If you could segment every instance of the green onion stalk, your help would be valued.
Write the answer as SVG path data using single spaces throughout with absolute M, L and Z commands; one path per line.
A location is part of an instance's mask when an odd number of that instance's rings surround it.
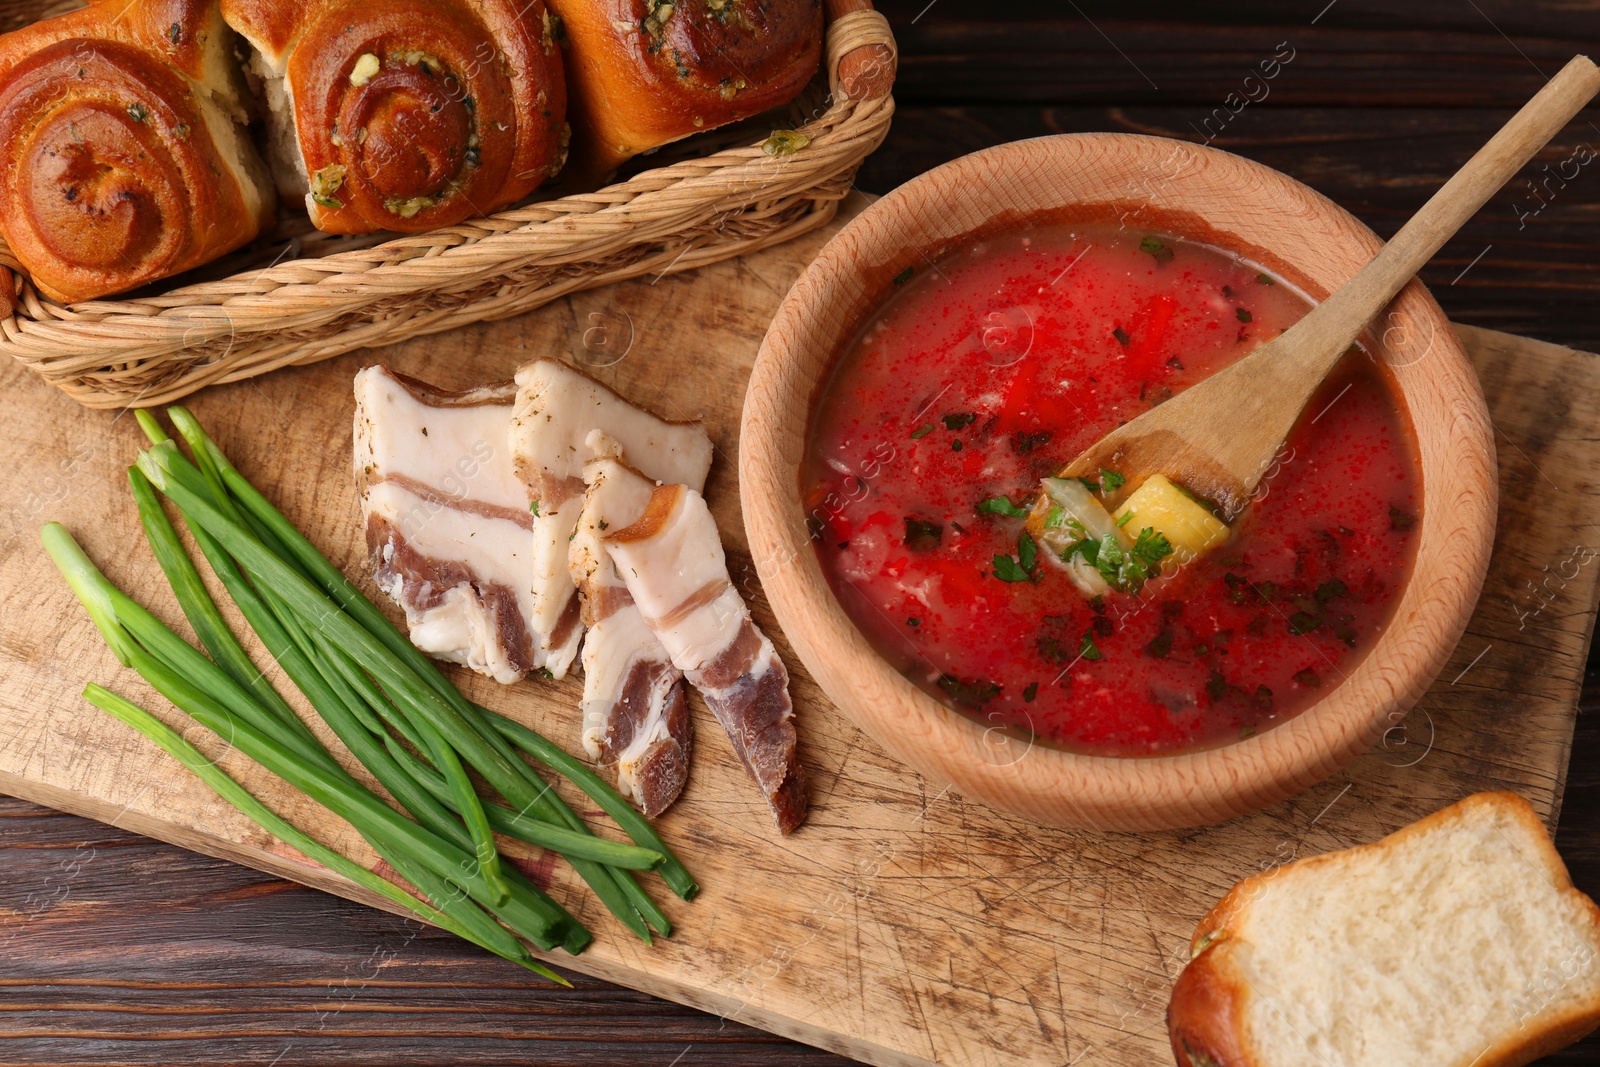
M 593 939 L 583 925 L 499 856 L 496 833 L 558 852 L 614 914 L 646 943 L 672 930 L 667 918 L 632 873 L 656 871 L 673 893 L 688 901 L 699 887 L 650 824 L 588 766 L 534 731 L 469 701 L 407 637 L 238 472 L 188 411 L 173 407 L 168 414 L 194 456 L 191 462 L 148 411 L 136 413 L 152 444 L 128 474 L 146 537 L 205 655 L 106 579 L 63 527 L 49 523 L 41 533 L 45 548 L 117 656 L 190 717 L 351 824 L 426 901 L 336 853 L 277 816 L 157 718 L 113 692 L 91 684 L 88 701 L 139 730 L 198 774 L 207 785 L 258 824 L 313 859 L 453 933 L 557 981 L 563 980 L 533 959 L 518 936 L 540 948 L 580 952 Z M 178 507 L 202 555 L 266 649 L 335 735 L 400 806 L 401 813 L 346 772 L 253 662 L 217 607 L 160 503 L 158 492 Z M 570 779 L 625 831 L 631 844 L 596 836 L 522 756 Z M 507 803 L 483 800 L 468 772 L 476 770 Z

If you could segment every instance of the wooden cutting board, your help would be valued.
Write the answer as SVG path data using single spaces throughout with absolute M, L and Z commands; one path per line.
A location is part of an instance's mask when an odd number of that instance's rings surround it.
M 1501 458 L 1502 512 L 1487 588 L 1467 634 L 1440 680 L 1408 720 L 1339 776 L 1274 808 L 1214 828 L 1117 836 L 1043 829 L 988 811 L 897 765 L 826 701 L 776 631 L 746 550 L 735 483 L 738 415 L 746 378 L 770 314 L 827 233 L 694 273 L 579 294 L 526 316 L 208 390 L 191 404 L 237 464 L 352 575 L 364 571 L 349 457 L 350 376 L 375 359 L 450 388 L 507 376 L 529 356 L 561 354 L 670 417 L 705 416 L 719 451 L 708 488 L 737 580 L 789 662 L 814 796 L 809 824 L 780 841 L 715 722 L 696 701 L 697 761 L 686 795 L 659 824 L 705 888 L 691 905 L 657 891 L 680 932 L 651 949 L 627 936 L 565 868 L 534 867 L 599 936 L 573 968 L 878 1064 L 1138 1066 L 1169 1062 L 1162 1015 L 1193 924 L 1238 878 L 1295 857 L 1369 841 L 1473 791 L 1499 787 L 1524 794 L 1553 825 L 1564 781 L 1580 679 L 1594 618 L 1600 538 L 1600 358 L 1484 330 L 1461 328 L 1490 400 Z M 38 547 L 36 528 L 49 518 L 65 521 L 113 578 L 171 621 L 177 611 L 142 540 L 123 474 L 142 439 L 130 417 L 84 411 L 14 366 L 0 367 L 0 500 L 0 790 L 372 903 L 376 902 L 269 839 L 141 737 L 81 701 L 81 686 L 93 679 L 133 697 L 174 723 L 182 718 L 117 665 Z M 579 681 L 506 688 L 469 676 L 468 691 L 577 750 Z M 372 861 L 354 832 L 241 759 L 214 746 L 223 766 L 282 812 L 358 858 Z

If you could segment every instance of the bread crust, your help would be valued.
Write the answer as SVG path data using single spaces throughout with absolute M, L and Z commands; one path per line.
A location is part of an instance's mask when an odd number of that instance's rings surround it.
M 1240 1008 L 1242 984 L 1232 970 L 1224 944 L 1216 944 L 1192 960 L 1184 969 L 1175 985 L 1168 1012 L 1169 1033 L 1178 1067 L 1239 1067 L 1256 1062 L 1246 1057 Z
M 97 4 L 25 27 L 0 38 L 0 231 L 39 288 L 55 300 L 74 302 L 116 293 L 189 269 L 245 244 L 271 222 L 274 201 L 265 170 L 233 123 L 239 120 L 242 74 L 216 59 L 231 37 L 214 4 L 198 0 L 135 0 L 125 4 Z
M 822 53 L 823 15 L 820 0 L 692 0 L 663 4 L 656 0 L 550 0 L 551 8 L 564 22 L 575 135 L 572 181 L 599 181 L 629 157 L 678 139 L 752 116 L 793 99 L 815 73 Z
M 1191 939 L 1191 961 L 1176 981 L 1166 1017 L 1174 1054 L 1178 1067 L 1273 1067 L 1270 1061 L 1251 1043 L 1243 1025 L 1244 1009 L 1252 991 L 1235 963 L 1237 954 L 1246 948 L 1234 935 L 1251 904 L 1260 899 L 1272 882 L 1287 873 L 1336 867 L 1361 859 L 1404 849 L 1408 843 L 1442 824 L 1470 816 L 1476 808 L 1491 807 L 1521 824 L 1536 855 L 1528 857 L 1539 865 L 1555 887 L 1585 912 L 1593 943 L 1600 943 L 1600 907 L 1575 887 L 1542 821 L 1527 800 L 1508 792 L 1482 792 L 1466 798 L 1372 843 L 1304 859 L 1246 878 L 1235 886 L 1198 924 Z M 1515 1029 L 1471 1061 L 1471 1067 L 1519 1067 L 1576 1041 L 1600 1026 L 1599 995 L 1556 1014 L 1545 1010 L 1529 1024 Z

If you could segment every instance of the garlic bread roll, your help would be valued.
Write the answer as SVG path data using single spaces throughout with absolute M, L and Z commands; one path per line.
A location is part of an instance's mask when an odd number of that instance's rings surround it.
M 268 122 L 280 189 L 305 198 L 313 224 L 325 232 L 351 234 L 388 230 L 415 232 L 451 225 L 520 200 L 560 168 L 565 158 L 565 89 L 560 56 L 542 0 L 222 0 L 223 16 L 256 50 L 250 61 L 269 104 Z
M 134 0 L 85 8 L 0 36 L 0 232 L 41 291 L 60 302 L 81 301 L 122 292 L 200 265 L 248 242 L 271 223 L 275 202 L 267 172 L 242 128 L 246 118 L 242 77 L 233 64 L 232 40 L 215 4 L 189 0 Z
M 817 70 L 823 38 L 822 0 L 550 0 L 550 7 L 563 20 L 574 117 L 574 181 L 599 180 L 630 157 L 678 139 L 755 115 L 793 99 Z

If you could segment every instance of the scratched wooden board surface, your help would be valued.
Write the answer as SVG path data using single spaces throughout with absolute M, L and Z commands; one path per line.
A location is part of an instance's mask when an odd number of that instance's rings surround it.
M 738 262 L 573 297 L 527 316 L 207 391 L 191 404 L 243 469 L 349 573 L 363 571 L 349 461 L 350 375 L 375 359 L 449 387 L 505 376 L 531 355 L 561 354 L 671 417 L 705 416 L 718 450 L 708 490 L 738 580 L 789 662 L 814 794 L 810 823 L 791 839 L 778 840 L 719 729 L 696 700 L 696 767 L 684 798 L 659 824 L 705 887 L 689 905 L 658 891 L 680 933 L 648 950 L 619 929 L 565 869 L 533 868 L 600 936 L 574 968 L 879 1064 L 1065 1064 L 1095 1052 L 1101 1064 L 1165 1063 L 1164 1001 L 1191 926 L 1237 878 L 1296 856 L 1368 841 L 1477 789 L 1513 788 L 1553 821 L 1560 797 L 1600 567 L 1589 566 L 1599 514 L 1600 361 L 1569 349 L 1463 327 L 1501 432 L 1502 514 L 1485 597 L 1452 663 L 1410 719 L 1340 776 L 1264 812 L 1200 831 L 1115 836 L 1041 829 L 986 810 L 896 765 L 823 698 L 777 633 L 745 550 L 735 479 L 737 417 L 745 380 L 769 315 L 824 234 Z M 171 620 L 176 611 L 141 540 L 122 474 L 141 440 L 131 418 L 83 411 L 13 367 L 0 367 L 0 485 L 8 505 L 0 538 L 0 790 L 357 898 L 364 895 L 270 841 L 142 738 L 86 705 L 77 694 L 91 678 L 141 700 L 171 722 L 181 718 L 114 662 L 37 547 L 35 528 L 49 517 L 68 523 L 112 577 Z M 469 691 L 576 749 L 578 682 L 499 686 L 467 677 Z M 233 753 L 220 763 L 278 809 L 358 858 L 370 859 L 353 833 Z

